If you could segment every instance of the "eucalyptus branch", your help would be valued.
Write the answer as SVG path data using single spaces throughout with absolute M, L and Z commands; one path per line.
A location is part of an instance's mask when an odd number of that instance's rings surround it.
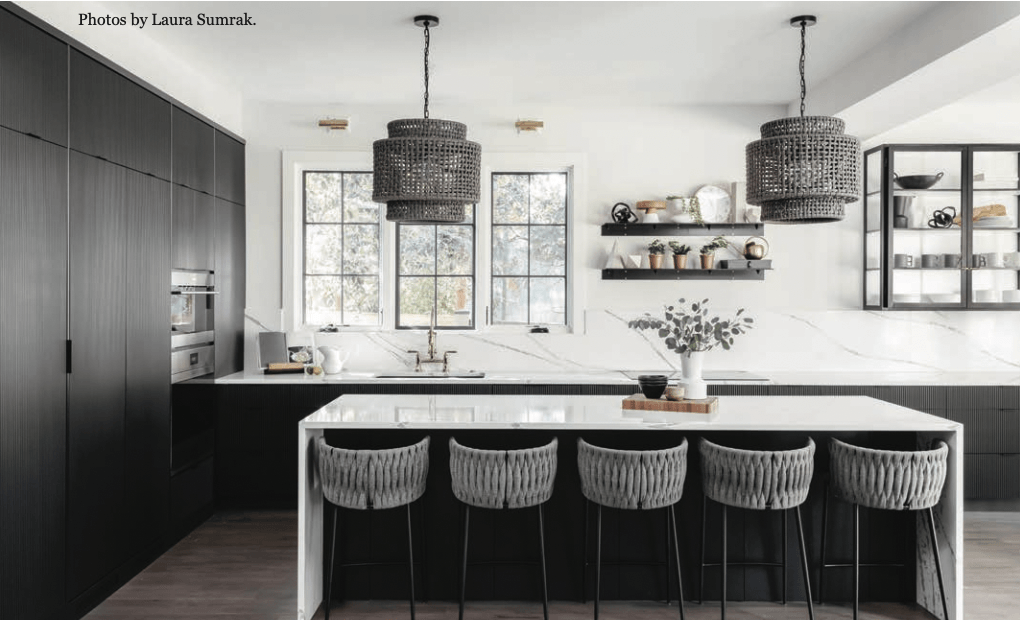
M 692 302 L 688 305 L 685 299 L 680 299 L 677 306 L 665 306 L 663 318 L 654 317 L 647 313 L 641 317 L 627 322 L 630 328 L 641 330 L 654 330 L 669 349 L 681 355 L 690 352 L 708 351 L 716 347 L 728 350 L 734 342 L 734 337 L 753 328 L 754 318 L 743 316 L 744 308 L 738 309 L 734 316 L 725 319 L 718 316 L 708 317 L 708 299 L 698 302 Z

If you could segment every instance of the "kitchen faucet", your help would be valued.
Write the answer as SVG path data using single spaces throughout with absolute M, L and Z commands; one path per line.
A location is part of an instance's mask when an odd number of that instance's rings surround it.
M 458 351 L 452 350 L 444 352 L 441 357 L 437 357 L 437 333 L 435 329 L 435 325 L 437 316 L 437 310 L 434 306 L 430 315 L 430 326 L 428 331 L 427 340 L 428 345 L 427 356 L 423 358 L 420 351 L 416 350 L 408 350 L 408 353 L 415 353 L 415 372 L 422 372 L 422 364 L 431 364 L 442 363 L 442 373 L 449 373 L 449 355 L 456 353 Z

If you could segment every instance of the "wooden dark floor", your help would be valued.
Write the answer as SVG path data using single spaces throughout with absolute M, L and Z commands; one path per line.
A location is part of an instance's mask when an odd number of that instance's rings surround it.
M 144 618 L 148 620 L 186 620 L 203 619 L 294 620 L 296 616 L 296 511 L 219 512 L 89 614 L 86 620 L 118 620 Z M 967 620 L 1004 620 L 1017 618 L 1017 575 L 1020 570 L 1020 512 L 967 512 L 965 520 L 965 591 Z M 405 601 L 359 601 L 334 604 L 335 618 L 377 620 L 409 617 Z M 733 620 L 807 619 L 805 604 L 734 603 L 729 606 L 727 617 Z M 654 602 L 604 602 L 601 618 L 644 620 L 678 618 L 677 608 Z M 542 618 L 540 602 L 480 603 L 468 603 L 467 619 L 516 618 Z M 861 620 L 906 620 L 934 618 L 927 612 L 904 605 L 877 603 L 863 606 Z M 550 617 L 572 620 L 592 617 L 592 604 L 556 601 L 550 605 Z M 457 606 L 447 601 L 417 605 L 418 618 L 425 620 L 457 618 Z M 687 604 L 687 619 L 694 620 L 718 619 L 718 603 Z M 815 608 L 818 620 L 851 618 L 850 607 L 829 604 Z

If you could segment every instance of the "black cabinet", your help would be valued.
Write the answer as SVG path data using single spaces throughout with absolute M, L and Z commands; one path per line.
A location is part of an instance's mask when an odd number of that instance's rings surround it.
M 219 377 L 243 370 L 244 315 L 245 301 L 245 211 L 244 206 L 216 198 L 215 212 L 216 216 L 215 267 L 216 287 L 220 294 L 216 300 L 215 315 L 215 376 Z
M 65 146 L 68 139 L 67 109 L 68 103 L 68 45 L 0 8 L 0 125 Z
M 70 123 L 69 142 L 72 149 L 120 164 L 131 169 L 169 180 L 171 169 L 171 104 L 98 62 L 75 50 L 70 51 Z
M 167 528 L 169 504 L 169 302 L 170 243 L 166 235 L 170 217 L 170 183 L 73 151 L 70 156 L 70 336 L 73 343 L 68 405 L 68 550 L 67 591 L 69 599 L 79 596 L 157 538 Z
M 0 435 L 0 618 L 55 618 L 63 603 L 59 595 L 64 564 L 65 464 L 65 361 L 67 250 L 67 168 L 66 149 L 0 127 L 0 211 L 3 223 L 0 229 L 0 303 Z
M 171 266 L 176 269 L 183 269 L 213 271 L 215 262 L 213 247 L 215 224 L 215 200 L 212 196 L 175 184 L 172 189 L 173 200 L 171 233 L 172 241 Z
M 210 194 L 214 191 L 215 140 L 213 127 L 177 107 L 173 107 L 172 116 L 173 153 L 172 162 L 172 182 Z
M 216 171 L 215 196 L 239 204 L 245 204 L 245 145 L 220 132 L 216 131 L 216 156 L 215 167 Z

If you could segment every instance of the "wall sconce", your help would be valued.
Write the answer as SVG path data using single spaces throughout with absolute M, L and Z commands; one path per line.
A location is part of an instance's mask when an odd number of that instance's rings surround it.
M 331 118 L 327 118 L 318 120 L 318 126 L 323 129 L 327 133 L 331 133 L 336 130 L 345 131 L 349 129 L 350 122 L 348 118 L 337 119 Z
M 538 120 L 518 120 L 515 124 L 518 133 L 525 132 L 532 132 L 541 133 L 544 126 L 544 121 Z

